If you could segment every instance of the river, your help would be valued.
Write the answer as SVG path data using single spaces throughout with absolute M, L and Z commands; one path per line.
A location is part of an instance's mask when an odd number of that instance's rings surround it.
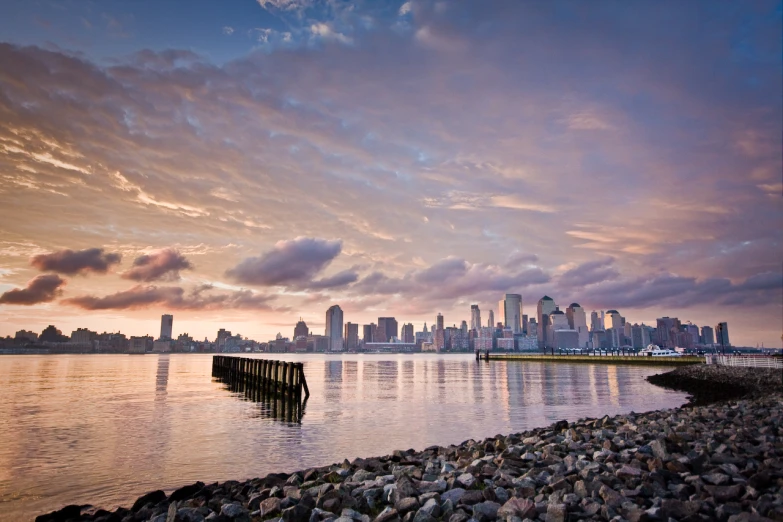
M 268 416 L 268 408 L 232 392 L 211 377 L 211 354 L 175 354 L 167 355 L 0 355 L 0 520 L 26 520 L 68 504 L 89 504 L 108 509 L 130 505 L 141 494 L 156 489 L 169 490 L 199 480 L 209 482 L 257 477 L 276 471 L 291 471 L 364 457 L 384 455 L 394 450 L 453 444 L 545 425 L 554 421 L 675 407 L 685 403 L 685 394 L 652 386 L 643 379 L 668 368 L 622 365 L 475 361 L 471 355 L 375 355 L 271 354 L 276 359 L 303 362 L 311 394 L 300 423 L 287 423 Z

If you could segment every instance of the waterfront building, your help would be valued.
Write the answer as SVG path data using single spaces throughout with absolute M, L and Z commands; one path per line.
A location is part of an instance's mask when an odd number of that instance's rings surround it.
M 553 331 L 553 347 L 556 349 L 567 349 L 582 348 L 579 344 L 580 340 L 578 331 L 573 329 L 558 329 Z
M 606 312 L 604 323 L 606 327 L 607 335 L 609 338 L 611 348 L 619 348 L 625 344 L 624 340 L 625 336 L 624 319 L 617 310 L 610 310 Z
M 731 346 L 729 339 L 728 327 L 726 322 L 722 322 L 717 324 L 714 331 L 715 333 L 716 340 L 715 344 L 723 347 L 727 347 Z
M 307 351 L 312 352 L 321 353 L 329 351 L 329 344 L 330 340 L 327 336 L 317 335 L 310 335 L 307 339 Z
M 606 328 L 605 317 L 605 313 L 602 309 L 600 312 L 600 328 L 601 330 L 605 330 Z
M 483 352 L 491 350 L 493 347 L 494 334 L 495 330 L 494 328 L 486 327 L 482 327 L 477 330 L 477 337 L 474 338 L 474 350 L 477 350 Z
M 34 342 L 38 340 L 38 334 L 32 331 L 20 330 L 15 333 L 15 340 L 25 342 Z
M 445 349 L 445 333 L 443 325 L 444 321 L 442 314 L 438 313 L 436 320 L 436 325 L 438 326 L 433 325 L 435 328 L 434 340 L 436 349 L 439 352 Z
M 472 304 L 471 307 L 471 315 L 470 330 L 476 330 L 481 327 L 481 316 L 479 306 L 478 304 Z
M 591 325 L 590 330 L 593 331 L 601 330 L 603 329 L 598 312 L 592 310 L 591 315 Z
M 534 333 L 525 336 L 518 341 L 517 347 L 519 351 L 538 351 L 538 342 L 537 335 Z
M 488 322 L 487 326 L 491 328 L 495 326 L 494 312 L 491 308 L 488 313 Z
M 611 345 L 607 338 L 607 332 L 603 330 L 592 330 L 591 333 L 591 338 L 592 348 L 595 350 L 599 350 L 611 348 Z
M 69 338 L 62 334 L 61 330 L 57 329 L 54 325 L 48 325 L 42 332 L 39 337 L 39 342 L 52 342 L 59 343 L 68 342 Z
M 553 299 L 546 295 L 538 301 L 537 312 L 537 335 L 540 348 L 547 348 L 551 344 L 547 338 L 547 334 L 549 330 L 549 315 L 557 309 L 557 308 Z
M 92 344 L 97 338 L 97 332 L 91 331 L 86 328 L 77 328 L 77 330 L 73 331 L 70 337 L 70 341 L 73 343 L 88 344 Z
M 145 353 L 152 350 L 154 341 L 152 336 L 131 336 L 129 342 L 129 351 L 132 353 Z
M 527 334 L 528 328 L 528 315 L 523 313 L 522 318 L 522 332 L 523 334 Z
M 306 338 L 311 334 L 308 327 L 301 317 L 300 317 L 298 321 L 295 326 L 293 339 L 300 337 Z
M 378 342 L 376 343 L 369 343 L 365 344 L 364 349 L 366 352 L 381 353 L 411 353 L 420 351 L 415 343 L 389 342 Z
M 171 352 L 172 342 L 170 339 L 161 339 L 153 341 L 152 352 L 155 353 L 167 353 Z M 234 339 L 233 337 L 228 339 Z M 229 351 L 228 349 L 224 351 Z
M 521 294 L 505 294 L 504 299 L 500 300 L 499 305 L 499 314 L 505 327 L 511 327 L 515 334 L 522 332 L 522 321 L 521 321 L 523 309 Z
M 363 343 L 375 342 L 376 338 L 377 327 L 375 323 L 371 323 L 371 324 L 363 326 Z
M 497 339 L 497 349 L 499 350 L 506 351 L 510 352 L 515 350 L 515 341 L 512 333 L 512 337 L 505 337 Z
M 708 326 L 703 326 L 701 329 L 701 342 L 703 345 L 710 346 L 715 344 L 714 332 L 712 328 Z
M 437 351 L 433 342 L 429 341 L 430 342 L 423 342 L 421 345 L 421 351 L 424 352 L 437 352 Z
M 173 315 L 169 314 L 165 314 L 161 316 L 160 339 L 163 340 L 172 340 L 173 324 Z
M 641 325 L 633 324 L 631 328 L 631 346 L 635 349 L 643 349 L 653 342 L 650 336 L 650 328 L 642 323 Z
M 526 333 L 527 331 L 527 336 L 532 336 L 536 338 L 537 338 L 538 334 L 538 329 L 537 322 L 535 318 L 529 318 L 528 320 Z
M 460 325 L 460 329 L 465 336 L 469 335 L 468 334 L 468 326 L 466 321 L 464 320 L 463 320 Z
M 415 343 L 414 328 L 413 323 L 404 324 L 402 328 L 401 339 L 403 343 Z
M 566 315 L 570 329 L 576 330 L 579 337 L 578 347 L 583 348 L 587 347 L 589 343 L 589 332 L 586 321 L 586 313 L 582 307 L 577 303 L 572 303 L 566 310 Z
M 398 332 L 398 321 L 393 317 L 378 317 L 378 324 L 377 328 L 378 336 L 381 342 L 388 342 L 390 339 L 399 337 Z
M 343 312 L 339 306 L 340 305 L 333 305 L 326 311 L 326 322 L 325 335 L 329 338 L 330 346 L 330 351 L 343 351 Z
M 691 344 L 696 345 L 700 344 L 700 334 L 698 326 L 693 324 L 689 321 L 686 325 L 683 325 L 684 331 L 691 336 Z
M 657 319 L 657 327 L 656 332 L 657 340 L 657 344 L 663 348 L 667 348 L 674 349 L 677 345 L 677 334 L 680 330 L 681 323 L 678 318 L 663 317 Z
M 231 336 L 231 332 L 222 328 L 217 332 L 216 344 L 216 348 L 218 352 L 222 352 L 226 341 Z
M 358 332 L 358 327 L 359 325 L 355 323 L 347 322 L 344 328 L 344 334 L 345 350 L 357 350 L 359 341 Z

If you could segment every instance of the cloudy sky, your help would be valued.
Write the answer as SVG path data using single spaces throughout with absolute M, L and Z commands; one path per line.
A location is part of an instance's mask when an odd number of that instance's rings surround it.
M 588 310 L 615 308 L 634 323 L 669 315 L 701 325 L 727 321 L 733 344 L 780 346 L 783 317 L 783 245 L 781 1 L 662 1 L 606 2 L 253 0 L 170 2 L 7 0 L 0 7 L 0 335 L 57 324 L 67 334 L 78 326 L 131 334 L 158 333 L 160 313 L 174 313 L 174 332 L 213 338 L 220 326 L 260 340 L 292 332 L 299 315 L 320 333 L 327 307 L 339 303 L 347 321 L 364 323 L 389 314 L 419 327 L 442 311 L 448 325 L 469 319 L 470 303 L 479 303 L 485 315 L 505 291 L 521 293 L 527 314 L 545 293 L 564 307 L 575 300 Z

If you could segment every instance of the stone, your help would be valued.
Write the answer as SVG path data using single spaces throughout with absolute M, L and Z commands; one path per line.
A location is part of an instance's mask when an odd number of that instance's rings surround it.
M 529 518 L 533 518 L 536 514 L 536 506 L 530 499 L 511 498 L 497 511 L 497 516 L 505 520 L 507 520 L 512 517 L 518 517 L 522 519 Z
M 394 509 L 390 507 L 386 507 L 374 520 L 374 522 L 399 522 L 400 518 L 398 512 Z
M 471 489 L 475 482 L 475 478 L 472 474 L 468 473 L 464 473 L 457 477 L 455 482 L 461 487 L 465 489 Z
M 451 500 L 454 505 L 458 504 L 460 500 L 465 493 L 465 489 L 457 487 L 450 490 L 446 491 L 441 494 L 441 501 Z
M 501 507 L 498 503 L 491 501 L 486 501 L 474 505 L 472 510 L 473 518 L 480 522 L 487 522 L 495 520 L 498 516 L 498 512 Z
M 618 478 L 623 479 L 636 478 L 640 478 L 642 474 L 641 470 L 627 465 L 624 465 L 616 471 L 615 474 Z
M 440 515 L 440 505 L 438 500 L 434 498 L 430 498 L 423 504 L 419 510 L 419 512 L 424 512 L 434 518 L 438 518 Z
M 191 498 L 193 496 L 203 488 L 205 484 L 202 482 L 197 482 L 190 485 L 185 486 L 174 491 L 168 498 L 168 502 L 174 502 Z
M 723 503 L 739 499 L 743 493 L 743 486 L 739 485 L 721 486 L 713 486 L 707 485 L 703 488 L 719 503 Z
M 415 511 L 420 507 L 420 503 L 416 497 L 407 497 L 397 501 L 394 506 L 394 508 L 399 514 L 403 515 L 411 511 Z
M 460 499 L 459 503 L 464 505 L 471 506 L 477 503 L 481 502 L 485 500 L 482 491 L 478 490 L 471 490 L 464 493 Z
M 279 514 L 282 511 L 281 506 L 281 500 L 276 497 L 270 497 L 260 503 L 258 508 L 261 513 L 261 516 L 265 518 Z
M 677 520 L 697 514 L 701 506 L 701 502 L 697 501 L 683 501 L 675 499 L 663 499 L 661 502 L 661 512 L 663 516 L 673 518 Z
M 667 460 L 669 457 L 666 447 L 665 441 L 657 439 L 650 442 L 649 445 L 651 451 L 654 456 L 663 460 Z
M 249 514 L 248 510 L 243 507 L 242 505 L 230 503 L 231 504 L 224 504 L 221 508 L 220 514 L 233 520 L 238 518 L 247 517 Z
M 566 505 L 561 503 L 557 504 L 550 503 L 548 506 L 546 516 L 546 522 L 566 522 L 567 510 Z
M 164 491 L 160 490 L 156 490 L 139 497 L 133 505 L 131 509 L 132 512 L 136 512 L 146 505 L 149 504 L 157 505 L 159 503 L 164 501 L 167 497 Z
M 719 486 L 721 485 L 728 484 L 731 480 L 730 476 L 720 473 L 709 473 L 701 476 L 702 480 L 710 484 Z
M 65 521 L 74 518 L 79 518 L 82 510 L 90 506 L 68 505 L 61 509 L 47 514 L 36 517 L 35 522 L 56 522 Z
M 308 522 L 310 517 L 311 510 L 308 508 L 300 504 L 291 507 L 283 510 L 281 514 L 281 519 L 285 522 Z
M 620 494 L 611 488 L 607 487 L 606 485 L 602 485 L 599 490 L 599 494 L 607 506 L 614 508 L 618 507 L 623 503 L 624 499 Z

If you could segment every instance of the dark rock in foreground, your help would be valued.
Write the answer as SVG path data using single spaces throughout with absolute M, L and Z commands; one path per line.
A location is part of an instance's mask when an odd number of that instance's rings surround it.
M 717 401 L 760 396 L 783 391 L 783 373 L 780 369 L 735 367 L 712 365 L 694 365 L 681 367 L 669 372 L 648 377 L 647 381 L 659 386 L 685 391 L 693 395 L 691 404 L 706 404 Z
M 638 521 L 783 521 L 783 393 L 756 373 L 752 382 L 754 397 L 733 402 L 582 420 L 572 423 L 562 421 L 545 428 L 446 447 L 434 446 L 419 452 L 398 450 L 389 455 L 285 474 L 273 474 L 249 481 L 186 485 L 167 497 L 154 491 L 140 498 L 131 509 L 87 514 L 71 510 L 65 519 L 56 512 L 39 520 L 143 522 L 259 521 L 290 522 L 504 522 L 593 520 Z M 689 372 L 675 378 L 711 379 L 734 378 L 726 383 L 736 385 L 736 373 L 682 368 L 674 372 Z

